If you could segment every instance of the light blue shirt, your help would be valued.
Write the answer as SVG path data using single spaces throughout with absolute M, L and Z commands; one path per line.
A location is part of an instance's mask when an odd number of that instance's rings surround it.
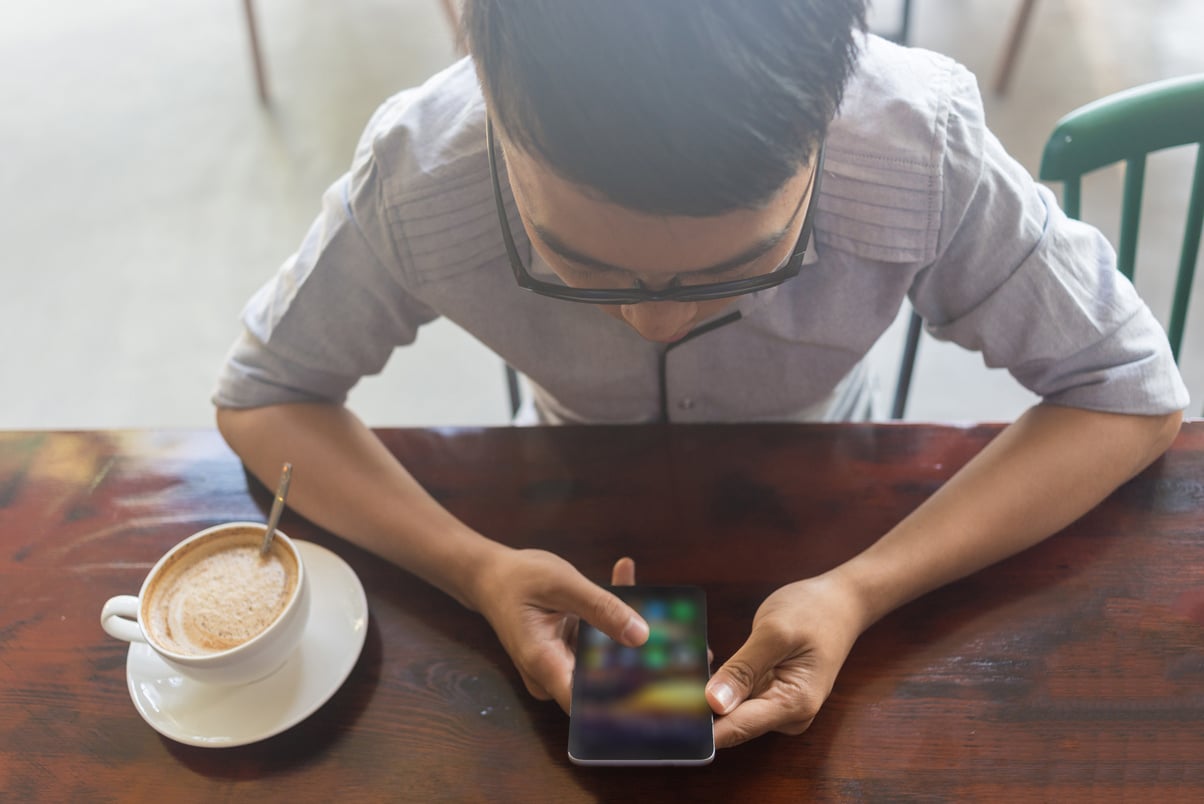
M 243 331 L 220 375 L 214 402 L 226 407 L 252 407 L 294 401 L 341 401 L 360 377 L 381 371 L 394 348 L 412 343 L 420 326 L 442 315 L 460 325 L 531 380 L 539 419 L 550 422 L 827 420 L 867 417 L 870 397 L 863 359 L 909 297 L 932 335 L 980 352 L 989 367 L 1006 367 L 1021 384 L 1051 403 L 1111 412 L 1157 414 L 1183 409 L 1189 400 L 1161 327 L 1115 266 L 1115 253 L 1097 229 L 1065 218 L 1048 189 L 1038 185 L 987 130 L 975 78 L 964 68 L 939 54 L 898 47 L 870 36 L 827 139 L 825 170 L 808 258 L 799 276 L 776 288 L 736 299 L 740 319 L 670 348 L 644 339 L 626 325 L 591 307 L 538 296 L 515 286 L 494 209 L 485 149 L 485 107 L 472 65 L 466 59 L 385 103 L 370 120 L 348 172 L 327 191 L 317 219 L 299 249 L 245 307 Z M 532 256 L 503 175 L 503 192 L 521 254 Z M 537 257 L 531 272 L 548 273 Z

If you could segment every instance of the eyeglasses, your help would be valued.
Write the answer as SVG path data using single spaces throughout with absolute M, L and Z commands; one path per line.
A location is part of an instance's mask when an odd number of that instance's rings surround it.
M 637 278 L 635 287 L 624 289 L 582 288 L 542 281 L 532 276 L 524 265 L 517 251 L 502 198 L 496 159 L 494 132 L 491 119 L 486 119 L 487 150 L 495 204 L 507 253 L 516 282 L 520 287 L 542 295 L 567 301 L 595 304 L 627 305 L 653 301 L 705 301 L 741 295 L 774 287 L 797 275 L 801 268 L 812 230 L 812 222 L 823 171 L 824 146 L 821 142 L 811 183 L 810 197 L 799 237 L 789 258 L 776 269 L 765 274 L 730 281 L 680 286 L 676 277 L 666 289 L 648 290 Z

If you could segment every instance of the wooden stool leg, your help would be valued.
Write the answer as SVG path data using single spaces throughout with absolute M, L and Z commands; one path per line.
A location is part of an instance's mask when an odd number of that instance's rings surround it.
M 999 95 L 1005 94 L 1008 86 L 1018 50 L 1027 28 L 1030 16 L 1036 0 L 1024 0 L 1015 19 L 1004 50 L 1004 54 L 994 82 L 994 92 Z
M 266 106 L 269 102 L 265 73 L 263 66 L 258 34 L 253 5 L 253 0 L 243 0 L 243 4 L 251 51 L 258 96 L 261 104 Z

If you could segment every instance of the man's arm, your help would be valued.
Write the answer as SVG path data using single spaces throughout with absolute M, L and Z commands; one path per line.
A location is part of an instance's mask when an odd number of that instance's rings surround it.
M 295 464 L 289 499 L 291 507 L 317 524 L 419 576 L 487 618 L 517 666 L 529 690 L 538 697 L 554 698 L 568 710 L 572 657 L 564 640 L 566 616 L 579 616 L 626 645 L 639 645 L 647 637 L 647 626 L 637 613 L 615 596 L 588 580 L 562 559 L 543 551 L 515 550 L 493 542 L 461 522 L 432 498 L 359 419 L 342 406 L 322 404 L 286 404 L 248 409 L 218 408 L 217 421 L 223 436 L 256 477 L 271 485 L 283 461 Z
M 871 547 L 839 569 L 856 588 L 865 608 L 865 626 L 911 599 L 1029 547 L 1072 523 L 1165 452 L 1178 432 L 1182 414 L 1178 412 L 1164 416 L 1128 416 L 1039 404 L 1010 426 L 923 505 Z
M 321 404 L 288 404 L 246 409 L 218 408 L 217 422 L 222 435 L 254 475 L 270 487 L 282 461 L 290 461 L 297 467 L 290 494 L 290 506 L 315 523 L 418 575 L 470 607 L 469 591 L 482 567 L 503 548 L 463 524 L 430 497 L 375 436 L 345 407 Z
M 721 746 L 733 745 L 772 730 L 794 733 L 805 730 L 830 692 L 838 671 L 857 636 L 883 615 L 913 598 L 1023 550 L 1072 523 L 1163 453 L 1177 434 L 1182 413 L 1159 416 L 1117 415 L 1041 404 L 1008 427 L 934 495 L 864 552 L 821 576 L 784 587 L 769 597 L 758 611 L 749 640 L 714 676 L 707 689 L 714 710 L 725 716 L 716 722 L 716 743 Z

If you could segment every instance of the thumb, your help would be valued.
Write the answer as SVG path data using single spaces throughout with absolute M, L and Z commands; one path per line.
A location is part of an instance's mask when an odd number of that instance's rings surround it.
M 635 584 L 635 563 L 633 559 L 629 557 L 622 557 L 616 562 L 612 571 L 612 575 L 611 586 L 631 586 Z
M 714 673 L 707 686 L 706 694 L 713 711 L 721 715 L 727 714 L 749 697 L 756 694 L 776 667 L 788 654 L 789 648 L 781 639 L 770 636 L 766 629 L 754 629 L 748 640 L 727 662 Z

